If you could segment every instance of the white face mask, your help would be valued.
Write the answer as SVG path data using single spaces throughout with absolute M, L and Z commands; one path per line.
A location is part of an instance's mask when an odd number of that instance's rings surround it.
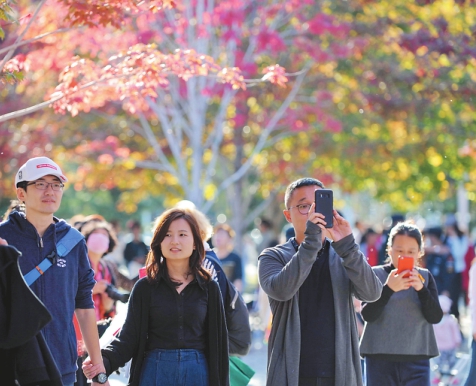
M 101 254 L 103 254 L 107 252 L 109 248 L 109 237 L 106 235 L 102 233 L 93 233 L 88 237 L 87 244 L 88 250 L 89 250 L 94 253 Z

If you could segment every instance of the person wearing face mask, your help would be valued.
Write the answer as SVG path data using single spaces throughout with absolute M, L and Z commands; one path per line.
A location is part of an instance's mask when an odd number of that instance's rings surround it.
M 101 218 L 103 217 L 94 216 L 86 219 L 78 228 L 85 238 L 90 263 L 91 267 L 94 271 L 94 278 L 96 281 L 92 291 L 99 336 L 103 333 L 116 313 L 116 301 L 120 293 L 115 288 L 116 276 L 113 268 L 102 258 L 114 249 L 117 239 L 111 225 Z M 76 375 L 77 380 L 73 386 L 87 386 L 87 380 L 82 371 L 81 366 L 83 360 L 88 354 L 81 345 L 82 338 L 79 330 L 76 328 L 78 343 L 78 369 Z M 128 298 L 128 294 L 124 294 Z
M 115 280 L 114 273 L 106 263 L 102 261 L 102 257 L 113 250 L 117 239 L 110 225 L 104 221 L 91 221 L 82 225 L 81 232 L 84 235 L 88 249 L 88 255 L 92 269 L 94 270 L 96 283 L 93 289 L 93 299 L 95 306 L 96 316 L 97 322 L 115 316 L 115 301 L 114 297 L 109 296 L 110 292 L 109 287 L 115 284 Z

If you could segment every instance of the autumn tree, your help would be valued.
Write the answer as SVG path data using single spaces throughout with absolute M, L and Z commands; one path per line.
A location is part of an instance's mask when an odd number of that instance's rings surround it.
M 120 105 L 126 113 L 120 121 L 120 131 L 133 130 L 132 144 L 117 132 L 102 139 L 115 147 L 112 153 L 106 154 L 109 146 L 99 148 L 98 160 L 103 164 L 128 170 L 157 171 L 151 176 L 170 188 L 177 187 L 174 199 L 183 196 L 193 201 L 205 211 L 209 211 L 221 192 L 239 185 L 250 169 L 266 165 L 266 159 L 258 155 L 267 147 L 294 132 L 306 130 L 309 124 L 301 118 L 301 105 L 313 109 L 312 104 L 297 101 L 304 78 L 313 65 L 312 58 L 302 50 L 322 51 L 319 46 L 326 43 L 332 47 L 325 60 L 332 61 L 351 53 L 337 42 L 346 35 L 347 27 L 329 15 L 324 15 L 314 3 L 293 1 L 260 3 L 227 1 L 205 2 L 182 2 L 159 13 L 144 12 L 128 17 L 120 31 L 109 27 L 66 32 L 60 36 L 47 48 L 41 47 L 36 55 L 42 54 L 45 60 L 52 59 L 54 52 L 76 52 L 79 57 L 60 73 L 60 83 L 50 95 L 56 112 L 77 115 L 80 111 L 117 115 L 115 108 Z M 58 10 L 62 2 L 52 3 L 44 19 L 30 28 L 27 38 L 33 39 L 46 26 L 53 24 L 56 29 L 65 29 L 61 22 L 68 19 L 68 9 Z M 249 210 L 246 198 L 250 193 L 246 190 L 230 196 L 234 211 L 235 227 L 240 232 L 246 226 L 241 219 Z M 85 183 L 96 177 L 87 166 L 78 171 Z M 272 198 L 280 184 L 276 180 L 263 192 Z M 84 146 L 77 150 L 93 156 L 96 146 Z M 118 143 L 129 142 L 129 147 L 122 146 Z M 34 56 L 29 54 L 25 57 L 26 62 Z
M 346 92 L 341 94 L 343 98 L 336 101 L 346 115 L 355 117 L 350 135 L 342 143 L 342 150 L 352 155 L 349 161 L 358 164 L 357 173 L 346 182 L 360 188 L 371 187 L 377 196 L 396 204 L 403 211 L 431 200 L 440 201 L 453 197 L 458 183 L 465 183 L 468 191 L 474 191 L 474 158 L 469 150 L 473 146 L 475 114 L 476 79 L 473 75 L 476 63 L 475 36 L 475 10 L 473 1 L 353 2 L 354 30 L 364 42 L 359 59 L 348 66 L 343 61 L 336 71 Z M 376 183 L 379 179 L 386 180 L 386 186 Z M 347 171 L 351 170 L 354 165 L 347 165 Z M 357 84 L 351 79 L 360 79 Z
M 457 1 L 414 2 L 392 1 L 318 2 L 289 0 L 285 2 L 185 1 L 159 12 L 132 4 L 125 13 L 113 4 L 91 12 L 102 4 L 89 1 L 75 8 L 75 2 L 44 2 L 44 16 L 31 26 L 23 38 L 36 43 L 18 59 L 34 73 L 47 75 L 40 87 L 30 87 L 39 80 L 27 77 L 15 90 L 33 99 L 41 92 L 58 113 L 68 113 L 76 117 L 67 121 L 72 130 L 51 128 L 52 135 L 74 150 L 76 159 L 82 159 L 76 188 L 119 187 L 124 190 L 122 208 L 134 209 L 133 202 L 151 193 L 168 195 L 167 205 L 185 196 L 207 212 L 219 201 L 228 200 L 239 233 L 282 188 L 290 180 L 301 175 L 315 175 L 348 191 L 370 190 L 375 197 L 386 200 L 402 210 L 418 206 L 424 200 L 449 197 L 453 181 L 471 180 L 474 168 L 473 111 L 472 103 L 474 62 L 474 11 L 471 2 Z M 30 111 L 14 106 L 11 114 L 2 110 L 0 122 Z M 47 40 L 34 40 L 45 31 L 62 31 L 49 35 Z M 58 123 L 65 118 L 58 115 L 51 120 Z M 25 11 L 18 18 L 28 21 Z

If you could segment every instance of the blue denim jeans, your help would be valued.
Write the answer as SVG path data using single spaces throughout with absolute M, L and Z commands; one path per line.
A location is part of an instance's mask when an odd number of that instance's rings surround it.
M 469 373 L 466 381 L 465 386 L 476 386 L 476 342 L 473 338 L 472 344 L 471 357 L 471 364 Z
M 147 352 L 142 365 L 140 382 L 140 386 L 209 386 L 208 375 L 208 365 L 206 357 L 204 353 L 200 351 L 188 349 L 169 350 L 158 349 Z
M 367 386 L 430 386 L 430 367 L 429 360 L 421 360 L 409 362 L 402 362 L 382 360 L 371 357 L 366 357 L 366 366 Z

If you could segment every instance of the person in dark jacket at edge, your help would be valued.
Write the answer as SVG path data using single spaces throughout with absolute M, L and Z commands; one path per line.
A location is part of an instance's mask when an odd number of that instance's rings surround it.
M 0 244 L 0 374 L 1 384 L 5 386 L 16 385 L 17 380 L 20 385 L 53 386 L 62 386 L 61 377 L 50 351 L 40 330 L 51 321 L 52 317 L 44 305 L 31 290 L 24 280 L 18 264 L 18 260 L 21 254 L 17 249 L 11 246 L 7 246 L 4 240 Z M 33 369 L 31 363 L 35 364 Z
M 0 237 L 8 244 L 16 247 L 22 254 L 18 261 L 21 272 L 24 276 L 36 270 L 42 274 L 30 285 L 31 289 L 52 316 L 52 320 L 40 330 L 55 362 L 61 376 L 61 381 L 64 386 L 72 386 L 75 381 L 77 354 L 76 338 L 73 323 L 73 313 L 77 316 L 82 332 L 85 344 L 97 369 L 97 376 L 100 372 L 102 377 L 94 379 L 93 385 L 109 384 L 105 375 L 105 370 L 101 356 L 92 295 L 92 289 L 94 285 L 94 273 L 89 263 L 86 244 L 80 236 L 79 240 L 66 256 L 58 256 L 57 244 L 71 229 L 70 225 L 54 216 L 61 203 L 64 185 L 67 179 L 57 164 L 47 157 L 36 157 L 28 160 L 17 172 L 15 178 L 15 187 L 18 200 L 24 203 L 25 213 L 15 211 L 11 212 L 7 220 L 0 224 Z M 38 267 L 48 260 L 53 261 L 45 272 Z M 30 369 L 36 364 L 31 362 Z

